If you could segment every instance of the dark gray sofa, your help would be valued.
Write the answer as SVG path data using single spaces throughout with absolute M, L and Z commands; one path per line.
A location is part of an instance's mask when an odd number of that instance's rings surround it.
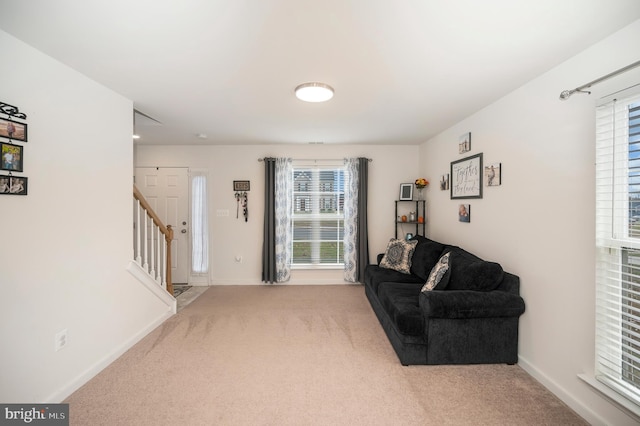
M 519 316 L 525 311 L 525 304 L 519 293 L 519 277 L 504 271 L 499 264 L 485 261 L 459 247 L 444 244 L 416 235 L 417 244 L 412 254 L 409 274 L 381 267 L 382 254 L 378 256 L 378 264 L 367 266 L 365 272 L 365 293 L 387 336 L 403 365 L 426 364 L 460 364 L 517 363 L 518 330 Z M 444 253 L 449 253 L 448 271 L 438 285 L 431 291 L 421 291 L 433 267 Z

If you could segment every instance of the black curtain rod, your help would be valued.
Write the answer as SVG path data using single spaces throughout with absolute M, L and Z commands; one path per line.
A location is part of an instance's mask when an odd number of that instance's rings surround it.
M 291 160 L 298 161 L 342 161 L 347 160 L 347 158 L 337 159 L 306 159 L 294 158 Z M 259 163 L 260 162 L 264 161 L 265 158 L 274 158 L 272 157 L 267 157 L 263 158 L 258 158 Z M 368 161 L 372 163 L 373 159 L 367 158 Z

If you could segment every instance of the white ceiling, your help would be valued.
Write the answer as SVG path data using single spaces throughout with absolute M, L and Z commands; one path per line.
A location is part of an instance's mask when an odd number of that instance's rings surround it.
M 640 17 L 640 0 L 395 0 L 0 0 L 0 28 L 135 102 L 134 108 L 159 122 L 138 115 L 135 130 L 143 136 L 138 143 L 165 144 L 365 143 L 372 144 L 419 144 Z M 313 80 L 333 85 L 336 96 L 325 104 L 310 104 L 297 100 L 292 92 L 297 85 Z M 566 89 L 586 82 L 568 80 Z

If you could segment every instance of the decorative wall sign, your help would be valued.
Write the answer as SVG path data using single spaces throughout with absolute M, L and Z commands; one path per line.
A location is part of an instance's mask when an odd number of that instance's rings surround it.
M 489 165 L 484 168 L 484 172 L 486 180 L 486 186 L 501 186 L 501 163 L 494 163 Z
M 0 118 L 0 136 L 14 140 L 23 142 L 27 142 L 27 124 L 7 119 Z
M 450 199 L 482 198 L 482 181 L 483 173 L 482 158 L 482 153 L 452 162 L 451 163 L 451 188 Z
M 5 170 L 13 172 L 23 172 L 23 146 L 15 145 L 7 143 L 0 143 L 0 170 Z
M 459 138 L 459 153 L 462 154 L 470 151 L 471 149 L 471 133 L 469 132 L 462 135 Z
M 10 175 L 0 175 L 0 194 L 13 195 L 27 195 L 27 189 L 28 177 L 18 177 Z
M 244 181 L 236 180 L 238 181 L 233 181 L 233 190 L 236 191 L 250 191 L 250 181 Z

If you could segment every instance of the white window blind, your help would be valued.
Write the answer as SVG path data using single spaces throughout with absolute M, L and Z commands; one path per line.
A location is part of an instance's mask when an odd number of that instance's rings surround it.
M 292 264 L 306 267 L 343 265 L 344 208 L 344 183 L 345 171 L 343 166 L 332 166 L 322 165 L 306 166 L 294 165 L 293 172 L 293 200 L 292 225 L 293 231 L 292 254 Z
M 609 386 L 635 404 L 640 405 L 640 95 L 636 95 L 612 101 L 598 107 L 596 113 L 596 376 L 598 380 Z

